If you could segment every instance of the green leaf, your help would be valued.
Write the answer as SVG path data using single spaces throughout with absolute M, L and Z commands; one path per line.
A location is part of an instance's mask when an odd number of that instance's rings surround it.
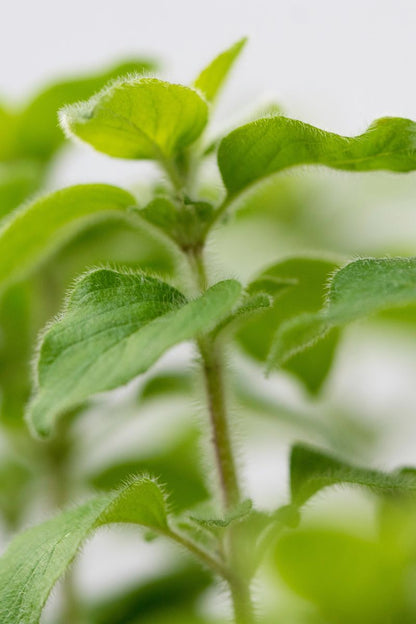
M 120 63 L 103 72 L 76 78 L 50 85 L 40 92 L 31 100 L 20 114 L 17 121 L 16 149 L 21 157 L 32 158 L 45 162 L 51 157 L 62 144 L 65 138 L 57 123 L 57 117 L 58 111 L 61 107 L 90 97 L 110 81 L 135 72 L 153 71 L 155 67 L 154 62 L 139 59 Z
M 166 398 L 170 400 L 172 396 L 190 396 L 193 392 L 195 385 L 193 378 L 188 371 L 177 371 L 173 370 L 158 373 L 148 379 L 141 388 L 139 394 L 138 399 L 140 404 L 153 400 L 158 400 Z
M 388 117 L 376 120 L 365 133 L 354 137 L 347 137 L 324 131 L 299 121 L 280 116 L 275 116 L 258 120 L 236 129 L 223 139 L 219 147 L 218 158 L 219 167 L 229 196 L 234 196 L 258 181 L 289 167 L 309 164 L 320 165 L 350 171 L 386 170 L 400 172 L 412 171 L 416 169 L 416 124 L 408 119 Z
M 229 509 L 223 516 L 219 517 L 212 513 L 211 503 L 208 504 L 208 509 L 203 506 L 190 516 L 190 519 L 201 526 L 210 529 L 223 529 L 234 523 L 238 522 L 247 517 L 251 513 L 253 506 L 251 499 L 246 499 L 233 508 Z
M 244 37 L 228 49 L 216 57 L 198 76 L 194 83 L 194 87 L 200 91 L 205 97 L 208 102 L 213 102 L 217 96 L 232 67 L 242 51 L 248 39 Z
M 0 220 L 2 219 L 19 205 L 38 188 L 42 180 L 42 170 L 37 164 L 29 162 L 23 162 L 10 165 L 2 165 L 0 168 Z
M 165 485 L 170 494 L 170 508 L 172 512 L 179 513 L 194 506 L 208 498 L 209 493 L 206 487 L 205 480 L 200 467 L 198 453 L 199 448 L 198 431 L 188 431 L 168 447 L 151 453 L 147 452 L 136 458 L 126 458 L 88 477 L 88 481 L 93 487 L 107 491 L 116 487 L 120 483 L 124 482 L 133 474 L 148 473 L 158 476 L 159 482 Z
M 196 337 L 199 333 L 209 331 L 231 310 L 240 295 L 241 288 L 237 281 L 230 280 L 217 283 L 197 299 L 189 302 L 179 291 L 158 279 L 139 274 L 126 274 L 111 270 L 99 269 L 82 276 L 69 296 L 63 316 L 48 329 L 42 339 L 37 368 L 38 373 L 37 390 L 29 411 L 29 420 L 34 430 L 40 435 L 47 436 L 57 415 L 83 401 L 94 394 L 119 387 L 150 368 L 163 353 L 175 344 Z
M 273 298 L 273 306 L 256 317 L 249 318 L 237 335 L 237 339 L 246 352 L 260 362 L 266 362 L 277 331 L 286 322 L 302 313 L 318 311 L 323 304 L 328 277 L 337 266 L 334 261 L 310 257 L 285 259 L 266 269 L 248 286 L 250 292 L 266 293 Z M 285 364 L 284 368 L 301 380 L 311 393 L 318 393 L 331 367 L 338 338 L 335 330 L 327 338 L 308 353 L 302 353 Z
M 399 618 L 400 610 L 403 606 L 405 598 L 401 585 L 403 572 L 392 554 L 379 543 L 331 529 L 309 528 L 285 534 L 278 542 L 276 552 L 276 560 L 278 571 L 285 582 L 299 595 L 317 605 L 327 621 L 339 624 L 389 624 L 393 622 L 410 621 Z
M 401 258 L 369 259 L 353 261 L 335 273 L 330 285 L 326 306 L 316 314 L 303 314 L 282 325 L 277 334 L 269 358 L 269 366 L 279 366 L 295 355 L 323 338 L 329 331 L 353 321 L 393 308 L 405 306 L 416 303 L 416 258 Z
M 77 137 L 90 144 L 97 150 L 116 157 L 136 159 L 154 159 L 163 162 L 170 161 L 184 149 L 198 138 L 207 123 L 208 115 L 207 105 L 193 89 L 152 78 L 132 78 L 113 83 L 88 101 L 63 108 L 60 114 L 61 125 L 68 135 Z
M 85 504 L 64 513 L 40 525 L 26 531 L 13 540 L 7 551 L 0 560 L 0 621 L 24 624 L 38 624 L 42 610 L 49 595 L 56 582 L 73 560 L 82 544 L 93 531 L 106 524 L 123 522 L 137 524 L 162 534 L 168 531 L 166 506 L 163 494 L 155 482 L 147 478 L 137 478 L 117 492 L 99 497 Z
M 364 487 L 378 494 L 396 496 L 416 496 L 416 473 L 411 470 L 401 470 L 388 473 L 372 469 L 357 467 L 339 459 L 326 452 L 316 448 L 301 444 L 297 444 L 292 449 L 290 461 L 290 484 L 292 503 L 297 506 L 301 506 L 317 493 L 324 488 L 339 484 L 350 484 Z
M 23 206 L 6 220 L 0 231 L 0 247 L 3 261 L 0 265 L 0 288 L 32 271 L 39 262 L 83 227 L 100 219 L 126 212 L 127 208 L 135 204 L 136 200 L 131 194 L 119 188 L 104 184 L 89 184 L 65 188 L 43 197 Z
M 198 566 L 189 565 L 181 569 L 178 569 L 142 584 L 138 587 L 114 596 L 104 598 L 100 603 L 88 607 L 88 621 L 92 624 L 123 624 L 136 622 L 149 621 L 154 622 L 153 618 L 161 618 L 160 621 L 170 622 L 171 612 L 186 608 L 190 616 L 197 609 L 193 605 L 202 594 L 209 586 L 212 580 L 210 575 Z M 188 624 L 190 620 L 186 619 L 182 620 L 183 624 Z

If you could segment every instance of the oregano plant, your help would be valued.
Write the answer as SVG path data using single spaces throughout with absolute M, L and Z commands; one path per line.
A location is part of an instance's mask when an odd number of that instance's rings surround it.
M 7 165 L 0 189 L 1 310 L 4 362 L 0 360 L 3 434 L 14 456 L 3 468 L 0 504 L 15 530 L 25 524 L 18 506 L 50 478 L 55 489 L 54 515 L 15 536 L 0 560 L 0 622 L 37 624 L 56 582 L 62 577 L 66 600 L 58 621 L 69 624 L 147 622 L 204 624 L 207 620 L 198 604 L 207 588 L 218 582 L 230 599 L 230 616 L 236 624 L 294 621 L 258 598 L 260 584 L 283 582 L 315 610 L 296 613 L 297 622 L 413 622 L 416 608 L 408 590 L 408 573 L 416 554 L 407 524 L 415 517 L 416 471 L 408 467 L 389 471 L 352 459 L 354 433 L 340 433 L 332 422 L 318 421 L 261 395 L 261 388 L 248 387 L 229 354 L 234 354 L 271 376 L 284 369 L 312 399 L 319 395 L 334 364 L 344 327 L 355 321 L 413 307 L 416 302 L 416 259 L 411 257 L 346 258 L 335 254 L 277 254 L 274 262 L 243 282 L 222 267 L 220 254 L 212 261 L 216 233 L 231 230 L 238 211 L 252 201 L 255 211 L 260 193 L 293 168 L 317 166 L 349 172 L 387 171 L 402 174 L 416 170 L 416 122 L 391 116 L 376 120 L 363 133 L 347 138 L 272 111 L 218 136 L 210 126 L 221 88 L 245 44 L 243 39 L 214 59 L 190 85 L 178 85 L 155 77 L 151 63 L 117 67 L 115 72 L 72 85 L 65 83 L 43 92 L 19 115 L 0 110 L 1 158 Z M 136 593 L 86 606 L 74 590 L 72 564 L 85 541 L 101 526 L 122 522 L 141 528 L 143 537 L 169 541 L 190 556 L 185 565 L 139 587 Z M 92 418 L 90 405 L 103 410 L 114 389 L 126 394 L 140 380 L 134 400 L 142 411 L 153 401 L 162 412 L 179 397 L 187 403 L 203 402 L 202 415 L 167 448 L 100 467 L 80 476 L 72 474 L 73 460 L 89 450 L 82 446 L 82 423 Z M 248 494 L 238 450 L 240 408 L 260 414 L 279 412 L 315 443 L 297 442 L 289 453 L 289 499 L 273 509 L 260 509 Z M 124 188 L 104 183 L 82 184 L 24 198 L 42 185 L 52 158 L 66 137 L 114 158 L 154 162 L 160 178 L 143 188 Z M 351 485 L 376 498 L 380 531 L 377 540 L 303 522 L 305 509 L 324 489 Z M 185 342 L 193 346 L 189 366 L 160 371 L 155 365 L 171 348 Z M 125 427 L 120 405 L 112 413 L 112 432 Z M 49 319 L 35 346 L 32 333 L 45 318 Z M 25 384 L 28 361 L 32 360 L 31 397 Z M 207 169 L 215 164 L 215 183 L 208 184 Z M 97 266 L 90 266 L 97 247 Z M 250 237 L 243 253 L 250 255 Z

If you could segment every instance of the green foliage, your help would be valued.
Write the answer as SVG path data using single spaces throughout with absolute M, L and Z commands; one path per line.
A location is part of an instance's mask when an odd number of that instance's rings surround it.
M 199 90 L 204 96 L 208 102 L 213 102 L 216 98 L 229 72 L 245 46 L 247 39 L 243 38 L 228 49 L 216 57 L 198 76 L 194 83 L 195 88 Z
M 276 332 L 291 319 L 303 313 L 318 311 L 323 304 L 327 280 L 338 264 L 331 260 L 310 257 L 286 259 L 264 270 L 249 286 L 250 291 L 268 293 L 273 299 L 273 305 L 260 316 L 249 319 L 239 332 L 238 339 L 245 351 L 260 362 L 267 362 Z M 284 368 L 299 378 L 311 393 L 315 393 L 319 391 L 330 369 L 338 338 L 337 332 L 335 330 L 309 352 L 299 354 L 286 363 Z
M 84 541 L 96 529 L 106 524 L 124 522 L 137 524 L 162 534 L 167 531 L 167 518 L 164 498 L 159 488 L 154 481 L 144 478 L 138 478 L 118 491 L 110 495 L 104 495 L 58 516 L 23 533 L 14 540 L 0 562 L 0 616 L 3 621 L 19 622 L 21 624 L 38 624 L 42 609 L 50 593 L 56 582 L 70 564 Z M 13 578 L 13 584 L 9 583 L 9 578 Z
M 327 453 L 309 446 L 298 444 L 293 447 L 290 460 L 290 484 L 292 503 L 296 506 L 302 506 L 313 496 L 324 488 L 341 484 L 348 484 L 364 487 L 378 494 L 394 496 L 409 496 L 414 497 L 416 493 L 416 476 L 412 471 L 408 472 L 396 471 L 389 473 L 371 469 L 353 466 Z
M 366 132 L 356 137 L 351 138 L 320 130 L 308 124 L 281 116 L 257 120 L 235 130 L 222 140 L 218 153 L 218 162 L 224 183 L 230 196 L 234 196 L 253 184 L 284 169 L 299 165 L 312 164 L 350 171 L 387 170 L 401 172 L 413 171 L 416 167 L 416 124 L 410 120 L 399 118 L 384 118 L 376 120 Z
M 198 138 L 207 123 L 207 105 L 193 89 L 179 85 L 175 85 L 152 78 L 142 78 L 138 77 L 117 81 L 86 102 L 63 108 L 60 116 L 61 124 L 67 134 L 78 137 L 100 151 L 115 157 L 139 159 L 154 159 L 164 163 L 170 160 Z
M 8 219 L 0 230 L 0 243 L 2 252 L 9 261 L 0 265 L 0 288 L 30 273 L 37 264 L 82 228 L 98 220 L 123 213 L 131 206 L 135 205 L 135 198 L 129 193 L 119 188 L 103 184 L 73 186 L 57 191 L 23 206 Z
M 332 329 L 367 316 L 389 309 L 413 304 L 416 300 L 416 262 L 414 258 L 370 259 L 353 261 L 335 273 L 330 283 L 326 306 L 317 313 L 301 315 L 282 325 L 276 336 L 269 359 L 271 366 L 280 365 L 307 347 L 313 345 Z
M 196 300 L 190 302 L 177 290 L 158 279 L 138 274 L 125 274 L 112 270 L 102 269 L 88 273 L 79 280 L 69 296 L 63 317 L 52 325 L 43 336 L 37 365 L 38 379 L 38 389 L 29 409 L 29 420 L 35 431 L 42 436 L 47 436 L 57 415 L 79 404 L 92 395 L 121 386 L 149 368 L 167 349 L 180 342 L 194 338 L 200 333 L 214 327 L 233 307 L 240 295 L 240 286 L 237 281 L 230 280 L 218 283 Z M 114 361 L 118 361 L 118 366 L 114 368 Z
M 37 189 L 41 172 L 39 166 L 34 163 L 26 162 L 0 166 L 0 220 L 2 219 L 12 211 Z

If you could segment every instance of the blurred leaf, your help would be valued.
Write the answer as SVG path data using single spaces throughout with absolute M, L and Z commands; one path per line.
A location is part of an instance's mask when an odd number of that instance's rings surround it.
M 301 444 L 297 444 L 292 448 L 290 462 L 290 484 L 292 503 L 296 506 L 301 506 L 310 498 L 322 489 L 331 486 L 341 484 L 348 484 L 362 486 L 379 494 L 394 496 L 416 496 L 416 471 L 403 472 L 399 471 L 388 473 L 376 470 L 354 466 L 335 457 L 319 449 Z
M 208 117 L 207 105 L 194 90 L 184 86 L 172 84 L 151 78 L 131 78 L 113 83 L 88 101 L 66 107 L 60 113 L 61 125 L 70 136 L 78 137 L 91 145 L 97 150 L 116 157 L 139 159 L 154 159 L 166 163 L 197 139 L 206 125 Z
M 93 624 L 132 624 L 136 622 L 153 621 L 153 618 L 161 618 L 161 622 L 170 622 L 170 617 L 177 612 L 185 608 L 186 614 L 192 617 L 192 612 L 197 609 L 192 605 L 212 581 L 211 576 L 199 567 L 192 565 L 172 572 L 145 583 L 136 588 L 111 597 L 104 598 L 99 604 L 91 606 L 88 610 L 88 623 Z M 188 619 L 184 619 L 182 624 L 188 624 Z
M 208 505 L 208 509 L 204 509 L 203 505 L 193 513 L 190 515 L 190 519 L 203 527 L 211 529 L 224 529 L 233 524 L 240 521 L 248 516 L 252 512 L 253 504 L 250 499 L 246 499 L 227 511 L 220 517 L 212 514 L 212 510 Z
M 18 118 L 17 114 L 8 109 L 0 101 L 0 161 L 1 163 L 13 160 L 16 156 L 15 151 L 16 127 Z
M 134 197 L 120 188 L 104 184 L 88 184 L 65 188 L 50 194 L 23 206 L 6 220 L 0 230 L 0 244 L 4 261 L 0 264 L 0 287 L 32 271 L 37 264 L 78 230 L 95 221 L 122 212 L 136 203 Z
M 96 488 L 103 490 L 109 490 L 115 488 L 119 483 L 125 482 L 132 474 L 149 473 L 158 477 L 158 481 L 165 486 L 170 493 L 169 503 L 171 511 L 178 514 L 185 509 L 189 509 L 207 498 L 209 495 L 199 462 L 199 449 L 197 432 L 192 431 L 181 437 L 167 448 L 151 454 L 141 456 L 136 459 L 126 459 L 90 476 L 88 480 Z
M 193 388 L 192 377 L 188 372 L 170 371 L 158 373 L 148 379 L 140 389 L 139 398 L 140 404 L 149 400 L 165 398 L 166 394 L 169 397 L 173 395 L 182 395 L 189 396 L 192 392 Z
M 246 295 L 241 304 L 215 328 L 212 334 L 214 337 L 216 336 L 225 329 L 229 331 L 230 327 L 234 332 L 238 329 L 240 325 L 246 323 L 247 319 L 251 319 L 258 314 L 271 307 L 272 303 L 272 299 L 268 294 L 262 293 L 257 293 L 259 294 Z
M 197 299 L 189 302 L 179 291 L 158 279 L 139 274 L 128 274 L 106 269 L 99 269 L 81 276 L 69 297 L 63 316 L 49 328 L 43 336 L 37 365 L 38 375 L 38 387 L 29 411 L 29 421 L 35 432 L 43 437 L 49 434 L 56 417 L 64 411 L 78 404 L 94 394 L 119 387 L 150 368 L 164 352 L 174 345 L 193 338 L 202 332 L 209 331 L 232 309 L 240 294 L 241 288 L 237 281 L 230 280 L 217 283 Z
M 3 425 L 21 425 L 23 421 L 24 406 L 29 397 L 30 391 L 30 362 L 32 343 L 32 320 L 31 316 L 32 294 L 30 286 L 26 284 L 19 284 L 8 289 L 0 300 L 0 389 L 1 393 L 0 404 L 0 419 Z
M 32 479 L 32 474 L 28 467 L 15 458 L 2 458 L 0 465 L 0 514 L 7 524 L 10 529 L 15 529 L 19 523 L 23 514 L 25 513 L 27 504 L 29 499 L 29 489 Z
M 323 304 L 328 277 L 337 266 L 334 261 L 310 257 L 285 259 L 263 271 L 248 287 L 249 291 L 266 293 L 274 299 L 272 307 L 252 319 L 248 319 L 238 334 L 237 339 L 247 353 L 261 362 L 266 362 L 277 331 L 286 322 L 302 313 L 318 311 Z M 285 364 L 284 368 L 300 379 L 312 394 L 319 391 L 331 367 L 338 337 L 335 330 L 321 343 L 312 349 L 310 353 L 298 355 Z
M 155 65 L 153 61 L 137 59 L 120 63 L 107 70 L 52 84 L 41 91 L 30 101 L 20 114 L 18 118 L 16 145 L 16 150 L 21 157 L 30 158 L 45 162 L 51 157 L 62 144 L 65 138 L 58 124 L 58 112 L 61 107 L 90 97 L 110 81 L 128 74 L 155 70 Z
M 109 523 L 122 522 L 138 524 L 162 534 L 168 530 L 165 501 L 162 493 L 156 483 L 146 478 L 138 478 L 112 494 L 98 497 L 93 500 L 26 531 L 13 540 L 6 552 L 0 560 L 0 621 L 24 624 L 38 624 L 42 610 L 50 592 L 59 578 L 70 564 L 84 541 L 94 531 L 101 526 Z
M 324 165 L 332 168 L 353 171 L 386 170 L 400 172 L 406 172 L 416 170 L 416 124 L 408 119 L 388 117 L 375 120 L 365 133 L 351 138 L 324 131 L 299 121 L 280 116 L 276 116 L 257 120 L 235 130 L 223 139 L 219 147 L 218 158 L 219 167 L 229 196 L 233 197 L 251 185 L 286 168 L 304 164 Z
M 0 168 L 0 220 L 12 211 L 31 195 L 39 186 L 42 180 L 42 171 L 40 167 L 34 163 L 28 162 L 23 162 L 10 165 L 2 165 Z
M 243 38 L 228 49 L 216 57 L 198 76 L 194 83 L 194 87 L 200 91 L 205 97 L 208 102 L 213 102 L 216 98 L 223 84 L 236 60 L 245 46 L 247 39 Z
M 369 258 L 352 262 L 336 272 L 331 281 L 325 308 L 314 314 L 303 314 L 284 323 L 277 332 L 269 357 L 269 366 L 280 366 L 293 356 L 307 348 L 314 345 L 334 328 L 390 308 L 407 306 L 416 302 L 416 258 L 396 258 L 374 259 Z
M 300 530 L 286 534 L 279 540 L 276 551 L 276 560 L 279 572 L 285 582 L 298 594 L 317 605 L 331 624 L 349 624 L 353 623 L 372 624 L 390 624 L 394 622 L 405 622 L 400 617 L 404 601 L 400 566 L 391 554 L 378 543 L 334 530 L 313 528 Z

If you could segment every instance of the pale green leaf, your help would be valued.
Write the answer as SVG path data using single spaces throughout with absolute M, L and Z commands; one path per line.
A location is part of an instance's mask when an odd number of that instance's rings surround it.
M 323 306 L 327 281 L 337 265 L 335 261 L 312 257 L 296 257 L 285 259 L 265 269 L 248 287 L 250 292 L 267 293 L 273 300 L 272 306 L 259 315 L 248 319 L 239 332 L 237 337 L 240 344 L 248 354 L 261 362 L 266 362 L 277 331 L 288 320 L 306 312 L 316 312 Z M 337 342 L 337 332 L 333 331 L 323 342 L 317 345 L 310 352 L 302 353 L 285 364 L 284 368 L 301 380 L 311 393 L 317 393 L 326 379 L 332 363 Z
M 175 344 L 196 337 L 199 333 L 209 331 L 229 313 L 240 295 L 241 288 L 237 281 L 230 280 L 217 283 L 196 300 L 189 301 L 176 289 L 158 279 L 139 274 L 128 274 L 106 269 L 99 269 L 82 276 L 69 296 L 63 316 L 48 329 L 42 339 L 37 367 L 38 375 L 38 387 L 29 411 L 29 421 L 39 435 L 48 435 L 57 415 L 97 393 L 119 387 L 150 368 L 163 353 Z
M 162 492 L 155 482 L 147 478 L 136 478 L 117 492 L 99 497 L 83 505 L 66 512 L 44 523 L 26 531 L 13 540 L 6 552 L 0 560 L 0 621 L 18 624 L 38 624 L 45 603 L 56 582 L 71 563 L 83 543 L 92 532 L 105 524 L 122 522 L 137 524 L 161 534 L 168 532 L 166 504 Z
M 207 123 L 208 115 L 207 105 L 194 89 L 183 86 L 164 82 L 157 79 L 136 77 L 115 82 L 87 101 L 66 107 L 60 113 L 61 124 L 66 133 L 79 138 L 93 146 L 97 150 L 116 157 L 135 159 L 154 159 L 164 162 L 170 160 L 198 138 Z
M 11 212 L 25 200 L 38 188 L 42 181 L 42 170 L 40 166 L 32 162 L 23 162 L 10 164 L 0 166 L 0 220 Z
M 65 188 L 23 206 L 6 220 L 0 230 L 0 246 L 2 261 L 0 265 L 0 288 L 32 271 L 41 260 L 83 227 L 100 219 L 126 212 L 127 208 L 135 205 L 136 201 L 132 195 L 118 187 L 102 184 L 89 184 Z
M 244 38 L 216 57 L 199 75 L 193 84 L 205 97 L 208 102 L 214 101 L 220 90 L 232 67 L 242 51 L 248 39 Z
M 354 466 L 322 450 L 302 444 L 297 444 L 292 448 L 290 462 L 290 484 L 292 503 L 296 506 L 302 506 L 310 498 L 322 489 L 339 484 L 347 484 L 361 486 L 381 495 L 407 496 L 416 496 L 416 477 L 412 471 L 396 471 L 389 473 L 377 470 Z
M 416 258 L 382 258 L 380 259 L 363 259 L 352 262 L 335 273 L 330 285 L 326 306 L 315 314 L 305 314 L 297 317 L 282 325 L 277 334 L 269 358 L 269 366 L 281 365 L 295 355 L 324 337 L 332 328 L 341 327 L 348 323 L 390 309 L 416 303 Z
M 155 70 L 155 65 L 153 61 L 143 60 L 138 59 L 119 63 L 107 70 L 95 74 L 82 76 L 49 85 L 37 94 L 27 105 L 19 115 L 17 121 L 16 151 L 23 157 L 36 159 L 42 161 L 47 161 L 63 143 L 65 138 L 57 122 L 58 111 L 63 106 L 88 98 L 101 89 L 110 81 L 132 73 L 145 72 Z
M 350 171 L 386 170 L 400 172 L 412 171 L 416 169 L 416 123 L 408 119 L 388 117 L 376 120 L 364 133 L 355 137 L 347 137 L 324 131 L 302 122 L 281 116 L 276 116 L 258 120 L 236 129 L 223 139 L 219 147 L 218 162 L 223 179 L 230 198 L 256 182 L 289 167 L 300 165 L 323 165 L 328 167 Z

